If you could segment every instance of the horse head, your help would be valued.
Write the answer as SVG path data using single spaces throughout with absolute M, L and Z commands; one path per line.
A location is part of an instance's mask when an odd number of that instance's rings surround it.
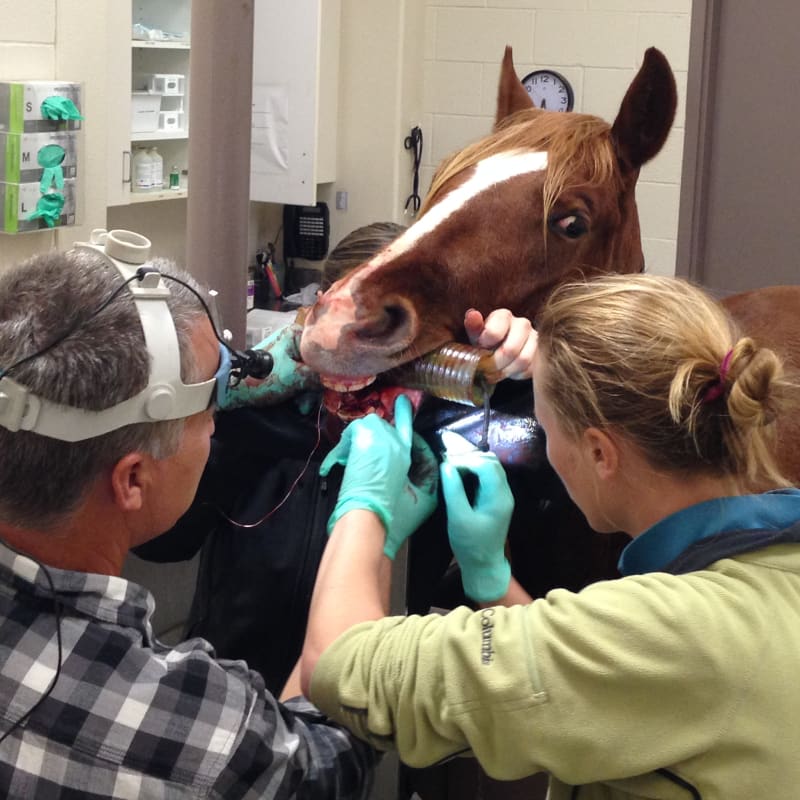
M 495 124 L 492 133 L 452 156 L 439 166 L 417 221 L 389 246 L 330 287 L 307 314 L 301 344 L 301 357 L 331 385 L 351 388 L 452 340 L 464 340 L 463 318 L 467 309 L 476 308 L 485 314 L 501 306 L 533 319 L 542 301 L 556 285 L 575 277 L 610 271 L 635 272 L 644 268 L 634 191 L 640 167 L 659 152 L 669 133 L 676 107 L 676 84 L 667 60 L 656 48 L 649 48 L 612 125 L 592 115 L 535 109 L 514 70 L 511 48 L 507 46 L 501 69 Z

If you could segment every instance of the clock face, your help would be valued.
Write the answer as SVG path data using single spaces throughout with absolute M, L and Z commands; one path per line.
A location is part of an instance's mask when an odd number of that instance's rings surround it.
M 523 78 L 521 82 L 529 94 L 534 105 L 538 108 L 556 111 L 571 111 L 573 107 L 574 97 L 572 88 L 566 78 L 553 70 L 541 69 L 530 73 Z

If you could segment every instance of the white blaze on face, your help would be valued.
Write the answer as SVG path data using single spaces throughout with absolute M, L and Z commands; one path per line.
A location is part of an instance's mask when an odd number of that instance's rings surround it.
M 519 175 L 544 170 L 547 165 L 547 153 L 543 151 L 534 152 L 510 151 L 489 157 L 477 163 L 473 174 L 468 180 L 437 203 L 417 222 L 404 233 L 385 250 L 369 262 L 368 266 L 358 273 L 359 278 L 365 277 L 374 269 L 408 250 L 423 237 L 433 231 L 449 217 L 460 209 L 470 200 L 489 188 Z
M 357 310 L 353 296 L 353 288 L 374 270 L 412 248 L 419 240 L 433 231 L 472 199 L 488 189 L 517 176 L 543 170 L 547 167 L 547 152 L 510 151 L 489 157 L 477 163 L 469 179 L 438 202 L 418 221 L 361 269 L 342 279 L 341 286 L 326 293 L 321 302 L 325 311 L 317 320 L 313 309 L 303 332 L 301 343 L 301 357 L 321 371 L 334 371 L 319 360 L 341 348 L 341 330 L 356 319 Z

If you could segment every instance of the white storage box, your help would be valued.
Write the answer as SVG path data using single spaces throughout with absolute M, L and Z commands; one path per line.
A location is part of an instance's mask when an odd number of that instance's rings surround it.
M 132 92 L 131 106 L 132 110 L 131 132 L 153 132 L 158 130 L 159 120 L 159 114 L 161 102 L 161 95 L 148 92 Z
M 148 76 L 148 88 L 151 93 L 156 93 L 169 96 L 180 95 L 184 94 L 185 75 L 179 74 L 153 74 Z
M 161 131 L 177 131 L 183 129 L 183 120 L 184 112 L 180 110 L 163 110 L 159 112 L 159 120 L 158 129 Z

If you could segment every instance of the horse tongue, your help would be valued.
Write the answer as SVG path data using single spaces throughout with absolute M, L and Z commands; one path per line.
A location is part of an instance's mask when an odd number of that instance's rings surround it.
M 411 402 L 414 413 L 418 411 L 424 396 L 424 392 L 420 390 L 396 386 L 388 386 L 380 388 L 380 397 L 381 405 L 385 412 L 382 416 L 390 421 L 394 420 L 394 407 L 397 397 L 401 394 L 405 394 Z

